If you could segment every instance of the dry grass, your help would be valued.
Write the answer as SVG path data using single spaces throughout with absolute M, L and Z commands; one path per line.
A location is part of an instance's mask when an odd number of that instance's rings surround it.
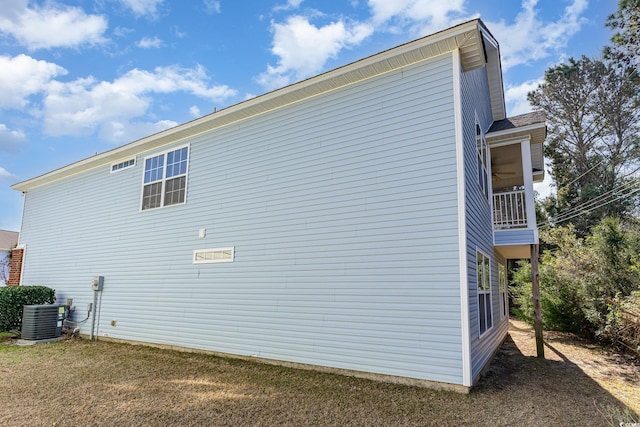
M 561 334 L 547 334 L 547 361 L 531 357 L 535 349 L 531 329 L 515 321 L 514 327 L 488 372 L 470 395 L 379 383 L 366 380 L 220 358 L 199 354 L 177 352 L 138 346 L 79 340 L 27 347 L 0 345 L 0 424 L 14 426 L 108 426 L 227 425 L 238 426 L 303 425 L 378 426 L 467 425 L 507 426 L 520 425 L 619 425 L 620 421 L 635 421 L 640 410 L 640 368 L 634 361 L 608 354 L 592 344 Z

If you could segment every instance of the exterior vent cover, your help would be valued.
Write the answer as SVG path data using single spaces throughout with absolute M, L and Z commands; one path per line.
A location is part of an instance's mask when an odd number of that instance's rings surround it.
M 43 305 L 25 305 L 23 311 L 21 335 L 22 339 L 31 340 L 52 339 L 60 336 L 62 331 L 62 324 L 64 317 L 65 309 L 65 305 L 56 305 L 47 304 Z

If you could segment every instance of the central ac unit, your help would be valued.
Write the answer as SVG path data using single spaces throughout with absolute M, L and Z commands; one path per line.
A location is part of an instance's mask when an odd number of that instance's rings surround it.
M 62 331 L 62 325 L 65 314 L 65 305 L 60 305 L 45 304 L 43 305 L 25 305 L 23 311 L 21 335 L 22 339 L 29 340 L 38 340 L 55 338 L 60 336 Z

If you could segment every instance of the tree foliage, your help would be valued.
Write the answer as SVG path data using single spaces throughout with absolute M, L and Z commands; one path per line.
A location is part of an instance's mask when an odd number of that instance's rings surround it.
M 4 256 L 0 251 L 0 286 L 6 285 L 7 281 L 8 283 L 10 268 L 10 256 Z
M 546 111 L 548 128 L 545 155 L 551 162 L 551 172 L 556 192 L 538 205 L 536 212 L 539 221 L 551 227 L 543 227 L 540 237 L 543 250 L 539 271 L 540 294 L 545 328 L 596 336 L 613 343 L 620 334 L 620 309 L 640 302 L 640 287 L 640 222 L 637 217 L 640 191 L 640 62 L 640 0 L 620 0 L 618 10 L 607 19 L 606 25 L 615 31 L 611 46 L 604 48 L 604 59 L 571 58 L 565 63 L 552 67 L 545 72 L 544 82 L 527 96 L 533 108 Z M 531 272 L 529 264 L 525 263 L 515 273 L 513 290 L 516 313 L 527 320 L 532 321 Z
M 640 290 L 640 224 L 636 222 L 626 222 L 611 218 L 605 218 L 593 228 L 592 232 L 584 238 L 577 236 L 574 226 L 558 227 L 542 232 L 541 238 L 551 247 L 543 253 L 539 274 L 542 309 L 545 328 L 576 333 L 587 336 L 601 336 L 606 331 L 611 308 L 610 301 L 627 297 Z M 514 275 L 514 297 L 523 318 L 531 320 L 532 307 L 531 298 L 531 273 L 529 264 L 524 264 Z
M 640 49 L 640 0 L 619 0 L 618 10 L 607 18 L 606 26 L 615 31 L 612 41 L 613 45 L 605 48 L 605 56 L 621 64 L 625 67 L 630 67 L 640 72 L 640 60 L 638 56 Z
M 544 110 L 547 114 L 549 135 L 545 147 L 545 154 L 551 161 L 551 173 L 557 193 L 542 202 L 548 220 L 554 225 L 571 220 L 579 236 L 585 236 L 591 228 L 605 216 L 627 217 L 633 213 L 637 203 L 638 182 L 633 176 L 640 168 L 640 126 L 639 95 L 640 81 L 616 64 L 583 57 L 579 59 L 570 58 L 568 62 L 552 67 L 545 72 L 544 82 L 527 97 L 534 108 Z

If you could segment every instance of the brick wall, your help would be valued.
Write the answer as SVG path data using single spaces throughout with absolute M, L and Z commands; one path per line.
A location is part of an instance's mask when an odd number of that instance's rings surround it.
M 22 268 L 23 257 L 24 249 L 13 249 L 11 256 L 9 278 L 6 284 L 8 286 L 19 286 L 20 284 Z

